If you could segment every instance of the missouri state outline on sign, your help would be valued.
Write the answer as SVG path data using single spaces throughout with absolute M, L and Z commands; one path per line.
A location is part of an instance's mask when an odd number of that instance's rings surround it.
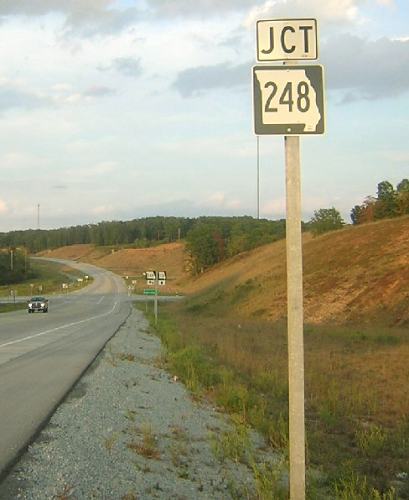
M 289 66 L 263 66 L 254 66 L 253 74 L 254 120 L 254 130 L 257 135 L 290 135 L 323 134 L 325 129 L 323 78 L 323 69 L 321 65 Z

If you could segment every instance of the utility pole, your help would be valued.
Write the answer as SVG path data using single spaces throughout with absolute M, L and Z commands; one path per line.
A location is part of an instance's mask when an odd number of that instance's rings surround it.
M 11 247 L 10 252 L 10 270 L 13 271 L 14 269 L 14 251 Z
M 40 204 L 37 204 L 37 229 L 40 229 Z

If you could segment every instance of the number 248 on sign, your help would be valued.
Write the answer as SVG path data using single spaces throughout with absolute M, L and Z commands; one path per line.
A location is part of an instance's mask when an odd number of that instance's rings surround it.
M 323 103 L 322 78 L 317 78 L 318 72 L 309 70 L 312 66 L 287 68 L 283 67 L 273 68 L 263 67 L 254 68 L 254 97 L 256 133 L 291 133 L 298 134 L 323 133 Z

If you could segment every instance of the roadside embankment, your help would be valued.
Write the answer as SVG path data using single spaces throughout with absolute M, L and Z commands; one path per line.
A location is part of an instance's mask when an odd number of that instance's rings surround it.
M 251 495 L 255 488 L 253 470 L 257 465 L 252 455 L 251 464 L 243 458 L 233 460 L 227 456 L 229 450 L 221 445 L 230 434 L 233 447 L 235 431 L 225 416 L 206 404 L 192 400 L 184 386 L 161 367 L 161 345 L 158 338 L 149 333 L 148 325 L 141 312 L 134 310 L 128 320 L 111 341 L 57 411 L 35 441 L 0 486 L 0 499 L 18 498 L 34 500 L 60 498 L 91 499 L 207 498 L 227 499 L 243 495 Z M 263 441 L 255 436 L 245 436 L 256 450 L 258 464 L 274 459 L 262 450 Z

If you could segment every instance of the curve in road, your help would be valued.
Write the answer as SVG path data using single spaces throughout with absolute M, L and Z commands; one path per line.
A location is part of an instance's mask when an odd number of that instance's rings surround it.
M 130 303 L 123 280 L 118 276 L 110 272 L 91 265 L 62 260 L 52 259 L 78 269 L 95 279 L 88 287 L 74 293 L 49 298 L 49 312 L 45 314 L 41 313 L 29 314 L 25 311 L 3 314 L 0 318 L 0 473 L 4 473 L 14 462 L 47 420 L 85 370 L 126 319 L 130 311 Z

